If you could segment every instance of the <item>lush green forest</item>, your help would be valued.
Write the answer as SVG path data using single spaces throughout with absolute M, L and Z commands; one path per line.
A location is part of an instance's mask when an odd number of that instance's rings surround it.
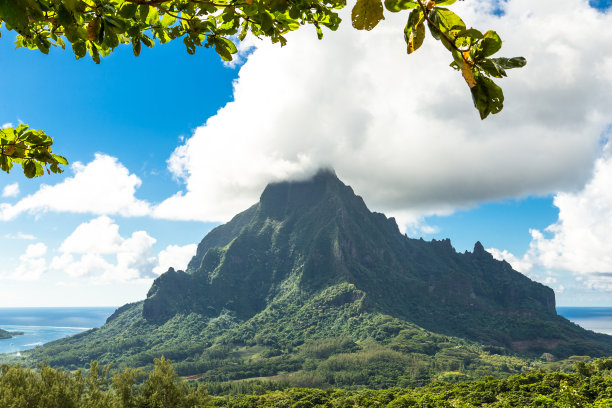
M 170 361 L 156 358 L 153 370 L 149 374 L 133 369 L 117 370 L 111 373 L 110 366 L 100 367 L 97 362 L 92 362 L 89 370 L 66 371 L 53 369 L 46 364 L 35 369 L 6 364 L 0 365 L 0 406 L 26 408 L 181 408 L 214 407 L 241 408 L 276 407 L 308 408 L 318 406 L 332 408 L 365 407 L 385 408 L 426 407 L 612 407 L 612 358 L 599 359 L 589 363 L 576 361 L 568 372 L 550 372 L 543 370 L 515 375 L 505 379 L 484 378 L 476 381 L 454 383 L 443 381 L 435 381 L 424 387 L 414 388 L 362 389 L 358 390 L 297 388 L 271 387 L 262 382 L 247 384 L 235 383 L 226 387 L 210 387 L 210 393 L 204 383 L 182 380 L 174 371 Z M 227 395 L 210 395 L 221 392 Z M 245 390 L 251 394 L 240 394 Z
M 550 353 L 529 357 L 500 347 L 483 345 L 460 338 L 433 333 L 401 320 L 387 316 L 363 314 L 361 323 L 355 326 L 360 330 L 352 335 L 336 323 L 344 320 L 334 315 L 337 309 L 325 309 L 322 313 L 312 314 L 311 319 L 320 319 L 320 324 L 327 329 L 300 343 L 285 343 L 282 331 L 292 327 L 280 319 L 276 329 L 263 332 L 246 341 L 238 342 L 229 317 L 224 321 L 215 320 L 218 330 L 206 330 L 206 320 L 196 315 L 176 317 L 160 327 L 145 324 L 139 318 L 132 321 L 130 331 L 123 332 L 112 324 L 95 331 L 48 344 L 44 347 L 25 352 L 19 361 L 30 366 L 44 360 L 53 366 L 74 370 L 84 367 L 89 363 L 80 359 L 98 356 L 100 363 L 151 370 L 155 359 L 165 356 L 175 361 L 174 368 L 178 374 L 221 386 L 243 380 L 273 381 L 287 386 L 306 387 L 379 388 L 421 386 L 437 381 L 457 381 L 474 380 L 489 376 L 501 378 L 542 368 L 550 370 L 564 369 L 574 361 L 589 360 L 589 356 L 573 356 L 566 359 L 557 359 Z M 86 336 L 91 340 L 86 343 L 81 341 L 80 336 Z M 114 333 L 114 341 L 107 340 Z

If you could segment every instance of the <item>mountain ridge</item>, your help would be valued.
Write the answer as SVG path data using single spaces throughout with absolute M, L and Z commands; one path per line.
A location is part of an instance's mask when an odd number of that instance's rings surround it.
M 530 316 L 556 315 L 553 291 L 513 270 L 508 263 L 496 261 L 477 241 L 473 253 L 458 254 L 447 240 L 427 242 L 410 239 L 401 234 L 394 219 L 368 210 L 363 200 L 330 171 L 324 171 L 307 181 L 274 183 L 266 187 L 258 204 L 238 215 L 228 223 L 214 229 L 202 241 L 186 272 L 171 271 L 154 282 L 142 308 L 145 319 L 161 321 L 186 308 L 201 314 L 218 314 L 223 307 L 236 312 L 240 318 L 248 319 L 265 308 L 267 298 L 277 296 L 277 287 L 291 270 L 295 275 L 299 288 L 313 293 L 329 285 L 345 281 L 366 293 L 372 307 L 386 314 L 406 319 L 433 331 L 440 331 L 434 320 L 445 318 L 444 313 L 436 313 L 428 298 L 438 296 L 441 302 L 464 312 L 489 314 L 501 307 L 508 314 L 526 314 Z M 171 304 L 181 293 L 184 301 L 195 297 L 184 293 L 197 293 L 208 300 L 202 305 Z M 458 326 L 444 334 L 467 336 L 475 340 L 491 341 L 492 336 L 477 338 Z M 232 299 L 218 298 L 217 293 L 233 293 Z M 274 252 L 273 257 L 256 258 L 265 252 Z M 390 294 L 387 288 L 400 285 L 400 289 Z M 492 288 L 488 281 L 494 280 L 498 288 Z M 519 296 L 519 291 L 528 292 L 526 296 Z M 275 244 L 289 242 L 289 247 Z M 407 293 L 412 300 L 405 299 Z
M 328 169 L 305 181 L 270 183 L 263 192 L 259 202 L 205 235 L 185 272 L 171 268 L 154 281 L 145 300 L 120 307 L 102 328 L 49 344 L 31 353 L 32 357 L 46 358 L 51 364 L 65 364 L 75 367 L 91 359 L 145 367 L 161 354 L 178 361 L 176 370 L 186 375 L 197 374 L 214 381 L 291 372 L 323 377 L 321 384 L 367 384 L 372 386 L 414 384 L 448 372 L 474 373 L 482 370 L 494 374 L 515 372 L 520 365 L 510 355 L 538 356 L 545 352 L 561 358 L 576 354 L 596 356 L 612 354 L 612 337 L 586 331 L 556 314 L 553 290 L 513 270 L 507 262 L 495 260 L 478 241 L 473 252 L 457 253 L 448 239 L 428 242 L 402 235 L 394 219 L 369 211 L 363 199 Z M 379 367 L 370 375 L 354 373 L 363 367 Z M 333 350 L 311 354 L 311 349 Z

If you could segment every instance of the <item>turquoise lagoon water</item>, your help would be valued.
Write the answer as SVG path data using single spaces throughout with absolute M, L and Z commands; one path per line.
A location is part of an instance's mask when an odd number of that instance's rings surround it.
M 24 335 L 17 335 L 10 339 L 0 340 L 0 353 L 10 353 L 17 354 L 21 351 L 35 347 L 51 341 L 76 334 L 103 325 L 107 317 L 111 315 L 116 307 L 82 307 L 80 308 L 0 308 L 0 328 L 9 331 L 22 331 Z

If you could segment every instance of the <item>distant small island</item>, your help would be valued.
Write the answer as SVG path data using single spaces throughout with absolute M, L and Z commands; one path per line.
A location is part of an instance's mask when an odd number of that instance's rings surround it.
M 18 335 L 22 335 L 25 333 L 21 331 L 15 331 L 11 332 L 1 329 L 0 330 L 0 339 L 7 339 L 14 338 L 12 337 Z

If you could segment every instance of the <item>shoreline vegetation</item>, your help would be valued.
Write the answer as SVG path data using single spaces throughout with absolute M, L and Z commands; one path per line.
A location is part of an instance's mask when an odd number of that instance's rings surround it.
M 323 389 L 270 387 L 266 382 L 236 383 L 234 387 L 219 388 L 196 381 L 185 380 L 176 374 L 170 360 L 163 358 L 155 360 L 153 369 L 149 374 L 137 369 L 126 368 L 112 372 L 110 366 L 102 367 L 95 361 L 90 364 L 90 369 L 73 371 L 57 370 L 45 365 L 32 369 L 18 365 L 0 364 L 0 405 L 27 408 L 60 406 L 64 408 L 80 407 L 95 408 L 138 408 L 153 407 L 176 408 L 214 407 L 233 408 L 286 407 L 300 408 L 323 407 L 359 407 L 392 408 L 415 407 L 578 407 L 612 407 L 612 358 L 601 358 L 591 362 L 575 361 L 567 372 L 541 370 L 514 375 L 504 379 L 485 378 L 458 383 L 435 381 L 423 387 L 351 390 L 332 388 Z
M 10 339 L 18 335 L 22 335 L 25 333 L 22 331 L 8 331 L 1 329 L 0 330 L 0 340 L 6 339 Z

